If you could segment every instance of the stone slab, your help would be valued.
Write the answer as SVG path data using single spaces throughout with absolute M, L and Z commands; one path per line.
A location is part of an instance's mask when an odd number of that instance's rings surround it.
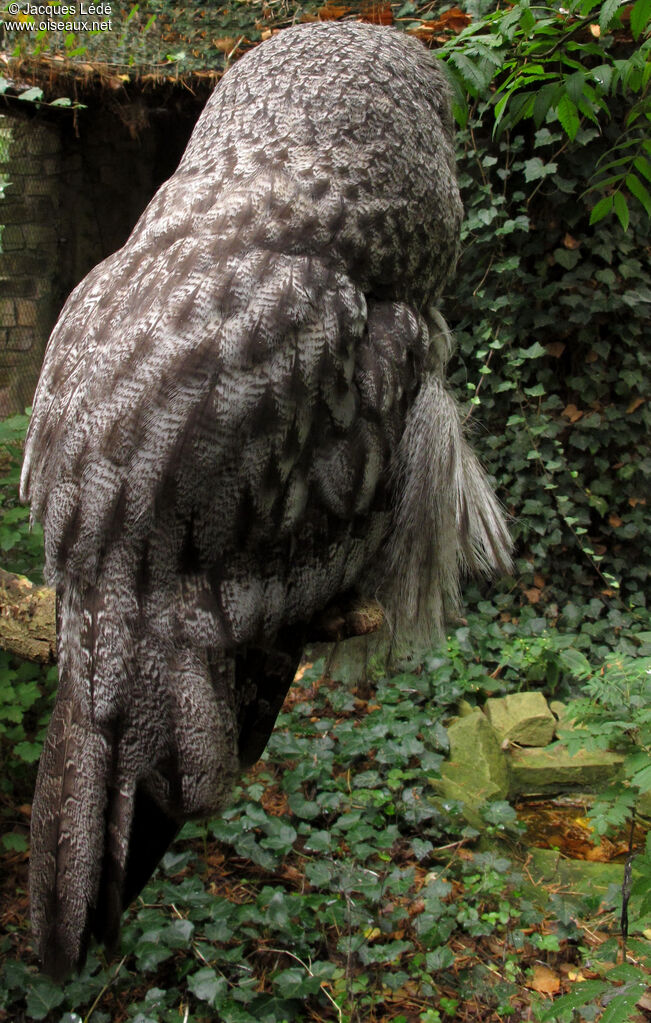
M 580 750 L 572 756 L 560 742 L 543 749 L 512 749 L 509 754 L 510 770 L 510 796 L 526 794 L 549 794 L 570 789 L 581 789 L 585 791 L 600 791 L 616 776 L 624 760 L 623 755 L 606 751 L 594 751 Z
M 486 701 L 485 713 L 501 740 L 520 745 L 535 747 L 544 747 L 551 742 L 555 734 L 556 720 L 549 707 L 545 698 L 541 692 L 534 691 L 510 694 L 501 698 L 490 698 Z
M 441 779 L 437 787 L 449 798 L 459 800 L 474 808 L 491 799 L 504 799 L 509 790 L 509 774 L 506 758 L 494 729 L 481 711 L 476 710 L 451 723 L 447 730 L 450 747 L 450 759 L 441 766 Z

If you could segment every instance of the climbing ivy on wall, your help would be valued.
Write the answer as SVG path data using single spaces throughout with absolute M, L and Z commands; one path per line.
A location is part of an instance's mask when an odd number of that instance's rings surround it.
M 476 424 L 475 441 L 497 481 L 502 498 L 513 517 L 512 530 L 518 545 L 517 577 L 525 601 L 546 604 L 550 616 L 594 600 L 596 616 L 603 604 L 636 615 L 643 604 L 650 557 L 645 498 L 651 461 L 648 439 L 651 424 L 645 386 L 651 359 L 648 343 L 651 284 L 648 256 L 648 219 L 640 207 L 632 208 L 627 232 L 614 217 L 591 225 L 592 198 L 583 194 L 597 161 L 617 136 L 627 112 L 623 106 L 602 131 L 587 123 L 571 142 L 553 115 L 538 129 L 532 122 L 494 139 L 494 108 L 486 102 L 475 102 L 466 128 L 459 135 L 459 174 L 466 211 L 461 261 L 446 310 L 459 342 L 452 382 L 469 400 L 469 425 Z

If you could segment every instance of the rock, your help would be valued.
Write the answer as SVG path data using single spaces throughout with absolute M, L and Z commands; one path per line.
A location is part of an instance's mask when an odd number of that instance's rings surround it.
M 519 885 L 524 895 L 537 907 L 544 910 L 550 904 L 550 897 L 554 895 L 572 907 L 572 916 L 578 913 L 577 904 L 586 899 L 594 914 L 595 897 L 607 906 L 619 908 L 621 904 L 621 891 L 624 875 L 624 864 L 568 859 L 554 849 L 528 848 L 524 875 Z M 629 912 L 633 933 L 641 928 L 634 922 L 643 918 L 641 911 L 645 892 L 638 888 L 638 893 L 632 897 Z M 633 862 L 633 879 L 638 879 L 642 872 Z M 497 846 L 495 851 L 503 855 L 501 847 Z
M 562 730 L 570 731 L 574 731 L 578 729 L 585 729 L 584 725 L 576 723 L 574 719 L 570 716 L 571 712 L 570 707 L 561 701 L 550 701 L 549 706 L 551 710 L 557 719 L 556 732 L 557 737 Z
M 555 850 L 535 848 L 530 850 L 531 856 L 529 869 L 532 878 L 547 885 L 553 884 L 562 888 L 569 888 L 574 892 L 583 896 L 606 895 L 613 885 L 621 887 L 624 873 L 624 864 L 619 864 L 567 859 Z
M 476 705 L 472 705 L 469 701 L 463 699 L 459 701 L 457 708 L 457 714 L 459 718 L 462 718 L 478 712 Z
M 563 790 L 580 788 L 586 791 L 600 790 L 611 781 L 618 772 L 624 760 L 623 755 L 611 752 L 580 750 L 572 756 L 559 742 L 544 749 L 511 749 L 510 754 L 510 795 L 555 793 Z
M 542 693 L 538 692 L 528 692 L 508 695 L 502 698 L 491 698 L 486 701 L 485 710 L 487 717 L 501 740 L 526 746 L 543 747 L 552 741 L 556 726 L 556 720 L 550 710 Z
M 447 798 L 459 800 L 472 809 L 489 800 L 506 798 L 509 788 L 509 777 L 506 759 L 495 731 L 483 713 L 476 708 L 472 713 L 458 719 L 447 728 L 450 745 L 450 760 L 441 766 L 441 780 L 436 779 L 437 785 Z

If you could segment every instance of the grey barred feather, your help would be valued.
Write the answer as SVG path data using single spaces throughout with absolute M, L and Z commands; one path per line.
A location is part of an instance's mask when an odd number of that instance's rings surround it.
M 25 452 L 21 492 L 44 525 L 47 579 L 57 588 L 61 684 L 40 767 L 34 804 L 30 887 L 34 929 L 45 968 L 58 977 L 83 963 L 91 934 L 111 946 L 117 941 L 121 911 L 144 883 L 184 820 L 223 808 L 239 771 L 260 757 L 297 666 L 310 619 L 345 592 L 378 591 L 397 627 L 432 632 L 457 596 L 459 569 L 507 568 L 509 542 L 497 502 L 463 437 L 457 411 L 443 380 L 451 339 L 435 305 L 456 264 L 462 211 L 455 176 L 451 119 L 445 78 L 423 46 L 393 30 L 351 23 L 309 25 L 285 31 L 242 58 L 217 87 L 198 122 L 178 170 L 153 198 L 124 247 L 93 270 L 68 299 L 48 345 Z

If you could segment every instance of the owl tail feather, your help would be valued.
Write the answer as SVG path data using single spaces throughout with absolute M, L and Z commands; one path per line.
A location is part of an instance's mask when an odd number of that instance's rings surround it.
M 92 911 L 96 903 L 101 864 L 104 856 L 107 802 L 106 777 L 110 768 L 110 748 L 105 736 L 89 728 L 77 713 L 74 702 L 60 697 L 55 706 L 40 764 L 32 812 L 30 871 L 30 893 L 32 924 L 44 970 L 56 979 L 61 979 L 73 969 L 80 969 L 85 959 L 92 928 Z
M 117 944 L 122 911 L 142 889 L 179 828 L 179 823 L 163 811 L 139 785 L 113 785 L 116 741 L 80 718 L 73 700 L 62 696 L 57 700 L 40 764 L 33 807 L 30 865 L 30 893 L 32 925 L 44 971 L 57 981 L 83 967 L 92 936 L 105 945 L 110 954 Z
M 511 567 L 511 544 L 504 513 L 478 460 L 465 440 L 457 406 L 438 372 L 427 373 L 411 409 L 393 468 L 394 491 L 397 495 L 397 504 L 388 561 L 389 567 L 387 587 L 383 599 L 398 647 L 422 648 L 443 632 L 446 618 L 458 611 L 461 572 L 488 574 L 496 572 L 508 573 Z

